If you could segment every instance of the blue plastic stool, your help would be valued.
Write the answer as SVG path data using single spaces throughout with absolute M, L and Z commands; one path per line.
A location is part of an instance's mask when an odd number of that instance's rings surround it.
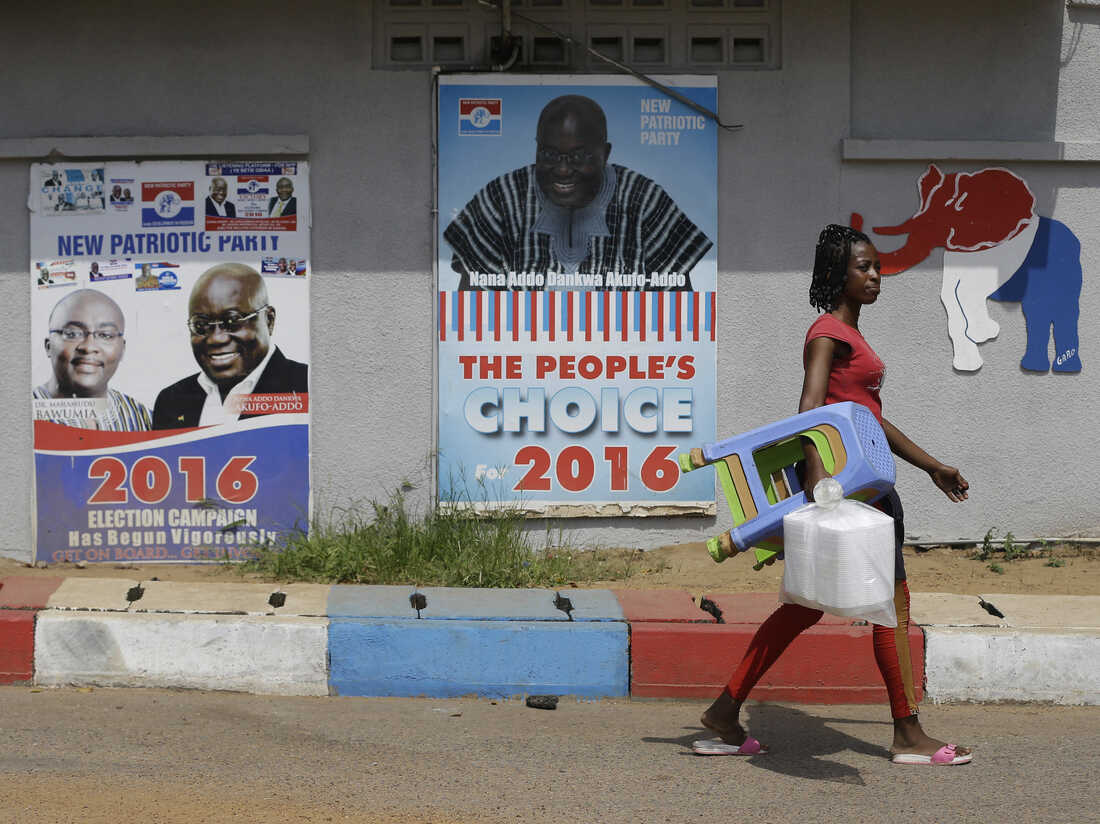
M 725 440 L 710 443 L 679 456 L 680 469 L 687 471 L 714 464 L 733 518 L 734 528 L 727 534 L 707 541 L 709 552 L 718 561 L 756 546 L 756 569 L 773 562 L 782 550 L 783 516 L 808 503 L 793 466 L 804 457 L 802 438 L 807 437 L 816 445 L 826 469 L 842 486 L 846 497 L 871 503 L 889 492 L 895 484 L 896 468 L 884 431 L 869 408 L 851 401 L 819 407 Z

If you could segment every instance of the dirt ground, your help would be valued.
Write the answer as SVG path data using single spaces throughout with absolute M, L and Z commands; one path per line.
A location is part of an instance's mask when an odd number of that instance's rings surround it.
M 967 594 L 1002 593 L 1063 595 L 1100 595 L 1100 547 L 1066 544 L 1031 550 L 1033 556 L 1006 561 L 999 550 L 985 561 L 975 559 L 976 548 L 933 547 L 928 549 L 908 547 L 903 551 L 911 591 Z M 688 543 L 646 551 L 627 549 L 596 550 L 613 568 L 626 570 L 625 579 L 577 582 L 583 588 L 640 589 L 684 589 L 694 594 L 733 592 L 778 592 L 782 574 L 782 561 L 754 572 L 751 554 L 738 556 L 715 565 L 702 543 Z M 19 561 L 0 558 L 0 578 L 14 575 L 106 578 L 115 577 L 139 580 L 231 582 L 271 580 L 256 574 L 239 572 L 236 568 L 220 565 L 143 564 L 139 565 L 93 564 L 81 569 L 70 563 L 51 564 L 44 568 L 33 568 Z M 994 572 L 990 565 L 1000 566 L 1001 573 Z
M 1100 595 L 1100 548 L 1056 545 L 1032 557 L 1005 561 L 1000 551 L 984 562 L 974 559 L 975 548 L 932 547 L 928 549 L 906 546 L 903 551 L 910 591 L 969 594 L 996 593 L 1067 595 Z M 713 563 L 703 543 L 692 543 L 633 553 L 629 576 L 625 582 L 595 582 L 584 586 L 593 587 L 646 589 L 674 588 L 697 592 L 777 592 L 784 572 L 781 560 L 756 572 L 752 566 L 754 559 L 751 553 L 736 556 L 718 564 Z M 998 573 L 989 568 L 992 563 L 1004 570 Z M 1053 561 L 1062 566 L 1047 566 Z

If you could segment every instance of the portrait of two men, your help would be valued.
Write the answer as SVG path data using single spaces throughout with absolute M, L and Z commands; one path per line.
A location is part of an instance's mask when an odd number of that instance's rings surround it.
M 52 306 L 43 346 L 50 365 L 50 377 L 32 390 L 37 417 L 75 427 L 120 431 L 185 428 L 223 424 L 256 416 L 260 410 L 249 402 L 253 395 L 308 394 L 308 365 L 288 358 L 274 341 L 277 311 L 262 275 L 243 263 L 224 263 L 207 268 L 196 280 L 189 294 L 186 316 L 179 319 L 189 333 L 192 357 L 199 370 L 158 390 L 152 408 L 110 384 L 127 351 L 127 318 L 116 300 L 104 291 L 84 287 L 69 292 Z

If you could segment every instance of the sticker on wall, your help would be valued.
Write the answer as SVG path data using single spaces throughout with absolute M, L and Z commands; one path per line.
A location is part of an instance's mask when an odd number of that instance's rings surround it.
M 129 258 L 125 259 L 110 259 L 102 261 L 92 261 L 89 265 L 88 279 L 92 282 L 131 279 L 133 275 L 133 266 Z
M 306 273 L 306 260 L 292 258 L 271 256 L 262 258 L 260 272 L 266 277 L 304 277 Z
M 977 371 L 984 364 L 977 345 L 998 337 L 999 325 L 989 315 L 986 299 L 1020 303 L 1026 324 L 1027 344 L 1020 368 L 1040 372 L 1080 372 L 1078 331 L 1079 299 L 1082 286 L 1081 245 L 1074 233 L 1060 221 L 1037 215 L 1034 195 L 1023 178 L 1004 168 L 986 168 L 973 173 L 944 173 L 932 163 L 919 179 L 920 206 L 914 215 L 899 225 L 872 228 L 879 235 L 909 235 L 905 244 L 897 250 L 881 254 L 883 275 L 900 273 L 922 263 L 935 248 L 944 248 L 941 299 L 948 315 L 948 333 L 953 345 L 953 368 L 962 371 Z M 860 229 L 863 217 L 854 212 L 851 225 Z M 1048 352 L 1051 335 L 1055 343 L 1053 364 Z
M 133 192 L 136 187 L 134 178 L 130 177 L 110 178 L 109 183 L 110 187 L 109 202 L 113 211 L 125 213 L 134 202 Z
M 35 284 L 38 289 L 52 288 L 62 286 L 71 286 L 77 284 L 77 275 L 74 259 L 64 259 L 66 260 L 34 261 L 33 268 L 37 274 Z
M 143 263 L 138 266 L 139 273 L 135 282 L 136 291 L 147 291 L 176 290 L 180 288 L 178 274 L 175 270 L 179 268 L 178 264 L 160 262 L 156 263 Z
M 60 166 L 40 165 L 36 178 L 31 185 L 31 196 L 38 194 L 40 203 L 35 211 L 42 216 L 75 216 L 95 214 L 104 212 L 103 169 L 101 165 L 72 165 Z
M 298 198 L 295 185 L 300 186 L 297 162 L 287 162 L 247 162 L 209 163 L 206 167 L 208 182 L 205 187 L 208 192 L 204 199 L 205 227 L 207 231 L 232 232 L 297 232 Z M 242 241 L 232 251 L 255 251 Z
M 459 135 L 500 136 L 502 133 L 502 98 L 481 99 L 477 98 L 459 98 Z

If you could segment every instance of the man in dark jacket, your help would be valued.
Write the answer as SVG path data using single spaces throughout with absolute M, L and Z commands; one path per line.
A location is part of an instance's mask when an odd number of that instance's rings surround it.
M 228 184 L 224 178 L 214 177 L 210 185 L 210 192 L 205 201 L 205 216 L 218 216 L 232 218 L 236 217 L 235 205 L 227 200 Z
M 218 264 L 204 273 L 196 282 L 189 299 L 189 326 L 193 354 L 202 371 L 166 387 L 158 394 L 153 411 L 153 429 L 166 429 L 222 424 L 274 411 L 304 411 L 308 409 L 308 366 L 287 358 L 271 341 L 276 315 L 275 307 L 269 304 L 265 282 L 258 272 L 243 263 Z

